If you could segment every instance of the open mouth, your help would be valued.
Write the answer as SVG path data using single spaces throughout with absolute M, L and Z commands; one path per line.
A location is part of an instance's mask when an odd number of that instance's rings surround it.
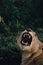
M 22 45 L 26 45 L 26 46 L 31 44 L 32 40 L 32 38 L 31 34 L 27 33 L 29 32 L 24 32 L 26 33 L 23 33 L 22 37 L 21 42 Z

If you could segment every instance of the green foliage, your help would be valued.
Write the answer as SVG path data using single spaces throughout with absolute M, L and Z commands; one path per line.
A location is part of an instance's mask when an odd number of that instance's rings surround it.
M 39 28 L 38 27 L 36 32 L 38 36 L 40 41 L 43 42 L 43 29 Z
M 2 62 L 0 59 L 0 65 L 6 65 L 6 64 L 9 65 L 9 64 L 12 65 L 10 64 L 19 65 L 18 61 L 20 61 L 20 56 L 19 53 L 20 55 L 20 51 L 19 48 L 16 44 L 16 38 L 18 33 L 23 30 L 28 28 L 32 28 L 33 30 L 37 32 L 38 35 L 40 40 L 43 42 L 43 0 L 1 0 L 0 3 L 0 57 L 2 58 Z M 19 56 L 19 58 L 17 57 Z M 7 60 L 6 58 L 7 56 Z M 4 63 L 5 61 L 5 64 Z
M 43 16 L 43 12 L 42 7 L 43 9 L 42 5 L 43 7 L 42 0 L 41 1 L 39 0 L 33 1 L 35 0 L 6 0 L 8 1 L 4 0 L 1 0 L 0 5 L 0 16 L 2 16 L 4 20 L 4 22 L 8 27 L 7 26 L 8 31 L 14 32 L 18 32 L 18 28 L 19 30 L 24 29 L 30 27 L 33 29 L 37 29 L 39 27 L 43 28 L 43 19 L 42 14 Z M 18 24 L 17 26 L 17 22 L 18 20 Z
M 6 36 L 1 34 L 0 37 L 0 65 L 7 65 L 5 64 L 10 65 L 8 64 L 13 65 L 11 64 L 19 65 L 21 61 L 20 58 L 21 60 L 21 56 L 19 48 L 16 44 L 15 41 L 16 37 L 14 35 Z

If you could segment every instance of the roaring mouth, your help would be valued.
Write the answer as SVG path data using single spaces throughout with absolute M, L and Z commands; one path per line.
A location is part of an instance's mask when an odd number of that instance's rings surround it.
M 30 33 L 26 32 L 24 32 L 21 39 L 21 43 L 22 45 L 26 45 L 26 46 L 31 44 L 32 40 L 32 37 Z

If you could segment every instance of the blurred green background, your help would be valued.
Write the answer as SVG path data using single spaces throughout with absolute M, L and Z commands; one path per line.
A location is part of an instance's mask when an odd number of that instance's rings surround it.
M 0 0 L 0 65 L 10 65 L 8 64 L 13 65 L 11 64 L 15 65 L 19 65 L 21 61 L 21 53 L 18 46 L 16 44 L 16 39 L 18 34 L 22 31 L 28 28 L 30 28 L 34 30 L 37 34 L 39 38 L 41 41 L 42 43 L 43 41 L 43 0 Z

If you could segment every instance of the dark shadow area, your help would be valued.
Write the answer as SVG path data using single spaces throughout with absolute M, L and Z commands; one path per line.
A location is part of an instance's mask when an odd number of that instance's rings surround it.
M 13 52 L 9 51 L 1 51 L 0 49 L 0 65 L 20 65 L 21 61 L 21 55 L 20 51 L 11 51 Z

